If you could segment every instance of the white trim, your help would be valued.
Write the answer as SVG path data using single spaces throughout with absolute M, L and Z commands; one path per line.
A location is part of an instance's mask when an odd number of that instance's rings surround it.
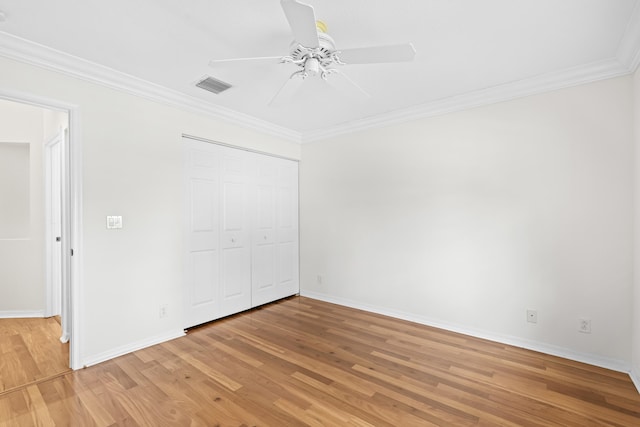
M 305 133 L 301 142 L 305 143 L 329 138 L 353 132 L 389 126 L 414 120 L 432 117 L 520 98 L 625 75 L 631 72 L 615 59 L 585 65 L 544 74 L 534 77 L 438 100 L 409 108 L 397 110 L 389 113 L 355 121 L 325 129 Z
M 632 369 L 629 375 L 631 379 L 639 393 L 640 393 L 640 372 L 638 372 L 635 368 L 633 369 Z
M 504 344 L 510 345 L 584 363 L 626 373 L 630 373 L 630 366 L 627 362 L 592 354 L 579 352 L 566 348 L 517 337 L 498 334 L 487 331 L 477 330 L 432 319 L 419 315 L 361 303 L 348 299 L 310 291 L 301 291 L 300 295 L 311 298 L 340 305 L 371 312 L 429 326 Z
M 68 132 L 68 116 L 67 123 L 61 130 L 60 152 L 61 156 L 61 183 L 60 181 L 62 206 L 61 211 L 61 234 L 62 238 L 61 247 L 61 300 L 60 304 L 61 310 L 61 324 L 62 334 L 60 338 L 61 342 L 65 343 L 70 340 L 71 318 L 70 306 L 71 302 L 71 290 L 70 286 L 71 268 L 72 263 L 71 258 L 71 253 L 73 246 L 72 238 L 73 234 L 71 229 L 72 221 L 70 216 L 71 206 L 71 183 L 69 166 L 71 157 L 70 154 Z
M 48 317 L 53 315 L 53 308 L 52 273 L 51 250 L 53 245 L 51 241 L 51 214 L 50 210 L 51 200 L 51 194 L 49 182 L 51 149 L 50 146 L 58 139 L 59 135 L 44 143 L 44 159 L 43 163 L 44 173 L 43 182 L 44 180 L 45 196 L 44 211 L 45 217 L 45 249 L 44 247 L 45 255 L 45 315 Z
M 4 311 L 0 310 L 0 319 L 17 318 L 44 318 L 45 314 L 44 310 L 8 310 Z
M 70 181 L 69 190 L 69 198 L 70 208 L 69 217 L 70 223 L 71 243 L 70 247 L 74 249 L 74 255 L 70 259 L 70 276 L 69 280 L 70 290 L 69 312 L 70 316 L 70 367 L 75 370 L 83 367 L 82 355 L 83 351 L 83 322 L 85 318 L 84 314 L 83 293 L 84 280 L 83 261 L 83 196 L 82 149 L 81 136 L 80 109 L 74 106 L 69 106 L 67 110 L 69 126 L 68 132 L 68 172 Z
M 204 142 L 234 149 L 248 152 L 270 157 L 282 159 L 299 163 L 301 160 L 291 157 L 283 156 L 269 152 L 259 150 L 251 148 L 243 147 L 214 140 L 206 138 L 183 133 L 181 138 L 192 140 Z
M 185 336 L 186 335 L 183 329 L 179 329 L 163 334 L 148 338 L 109 350 L 92 356 L 88 356 L 85 360 L 85 367 L 89 367 L 126 354 L 130 353 L 168 341 Z
M 258 118 L 200 100 L 196 98 L 92 62 L 7 33 L 0 31 L 0 56 L 19 61 L 58 72 L 87 81 L 175 107 L 198 113 L 204 114 L 250 129 L 300 143 L 300 133 Z

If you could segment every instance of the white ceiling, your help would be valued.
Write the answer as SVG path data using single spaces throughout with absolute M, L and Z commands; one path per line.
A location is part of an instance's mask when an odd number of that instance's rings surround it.
M 0 25 L 0 55 L 29 60 L 127 89 L 133 87 L 154 97 L 180 103 L 293 139 L 307 140 L 364 127 L 443 112 L 633 72 L 640 59 L 640 0 L 309 0 L 318 18 L 324 21 L 338 48 L 344 48 L 412 42 L 417 52 L 415 62 L 405 63 L 344 66 L 343 70 L 372 96 L 364 99 L 339 92 L 320 81 L 306 81 L 299 97 L 284 106 L 268 106 L 268 102 L 296 67 L 287 64 L 209 67 L 208 60 L 241 57 L 287 55 L 292 36 L 279 0 L 245 0 L 223 1 L 199 0 L 84 0 L 0 0 L 0 9 L 7 18 Z M 195 82 L 207 74 L 233 84 L 233 88 L 216 96 L 194 86 Z M 47 47 L 70 55 L 59 55 Z

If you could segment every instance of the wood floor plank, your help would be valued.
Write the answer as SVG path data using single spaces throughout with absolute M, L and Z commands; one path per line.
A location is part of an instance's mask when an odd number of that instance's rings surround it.
M 59 323 L 53 318 L 27 318 L 25 319 L 0 319 L 0 393 L 69 371 L 69 361 L 68 344 L 64 344 L 59 341 L 61 330 Z
M 372 402 L 371 397 L 357 393 L 347 387 L 336 384 L 329 385 L 314 379 L 304 374 L 296 372 L 292 377 L 305 385 L 301 387 L 306 393 L 310 393 L 309 387 L 316 389 L 320 395 L 331 396 L 335 399 L 342 402 L 343 405 L 348 405 L 351 411 L 357 413 L 360 419 L 364 422 L 368 420 L 378 426 L 414 425 L 424 423 L 417 415 L 415 409 L 409 413 L 405 413 L 397 408 L 388 398 L 383 402 Z
M 595 426 L 640 427 L 640 396 L 627 375 L 543 354 L 302 297 L 294 297 L 195 328 L 184 337 L 138 351 L 80 371 L 67 372 L 2 392 L 2 387 L 41 376 L 57 367 L 57 362 L 47 362 L 46 351 L 34 345 L 43 333 L 34 322 L 0 328 L 0 426 L 72 425 L 95 426 L 353 426 L 365 427 L 416 426 L 552 426 L 575 427 Z M 17 330 L 32 332 L 28 338 L 21 338 Z

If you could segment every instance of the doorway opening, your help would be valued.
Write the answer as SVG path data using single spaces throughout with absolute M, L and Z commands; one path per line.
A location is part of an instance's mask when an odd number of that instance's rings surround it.
M 12 173 L 12 177 L 0 177 L 0 193 L 3 207 L 0 211 L 0 276 L 0 330 L 15 348 L 22 348 L 11 375 L 13 387 L 19 386 L 20 378 L 28 378 L 32 381 L 58 374 L 57 370 L 79 369 L 78 344 L 78 332 L 73 323 L 78 290 L 73 287 L 78 275 L 77 244 L 79 240 L 79 163 L 77 147 L 74 147 L 76 107 L 26 95 L 5 94 L 0 91 L 0 114 L 3 118 L 3 125 L 0 131 L 0 162 L 13 164 L 8 168 L 0 168 L 0 175 Z M 21 372 L 15 367 L 28 366 L 31 372 Z M 0 385 L 0 394 L 9 384 Z

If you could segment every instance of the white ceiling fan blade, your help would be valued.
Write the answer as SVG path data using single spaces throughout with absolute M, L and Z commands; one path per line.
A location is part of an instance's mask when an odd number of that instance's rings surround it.
M 277 64 L 281 62 L 283 57 L 281 56 L 272 56 L 270 57 L 261 57 L 241 58 L 223 59 L 217 60 L 213 60 L 209 61 L 209 66 L 214 67 L 221 65 L 225 65 L 230 64 L 232 65 L 237 64 L 243 64 L 249 62 L 256 64 L 264 63 L 265 64 Z
M 413 60 L 416 52 L 414 46 L 410 43 L 406 44 L 357 48 L 340 50 L 337 57 L 343 62 L 347 64 L 358 64 L 381 63 L 400 62 Z
M 326 78 L 326 82 L 331 86 L 336 89 L 340 92 L 353 98 L 370 98 L 370 94 L 363 89 L 354 81 L 346 74 L 340 70 L 337 70 Z
M 276 107 L 288 103 L 295 98 L 296 94 L 298 93 L 304 82 L 304 79 L 300 76 L 294 74 L 289 78 L 273 97 L 268 104 L 270 106 L 274 106 Z
M 312 6 L 293 0 L 282 0 L 281 5 L 291 28 L 295 40 L 305 47 L 312 48 L 319 47 L 319 41 L 316 26 L 316 22 L 314 10 Z

